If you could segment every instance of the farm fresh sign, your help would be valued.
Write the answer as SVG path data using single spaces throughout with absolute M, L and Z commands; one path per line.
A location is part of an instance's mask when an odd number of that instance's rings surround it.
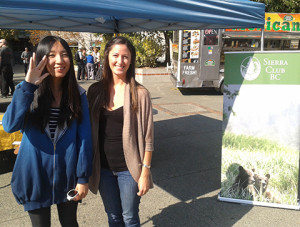
M 300 32 L 300 14 L 296 14 L 276 13 L 265 13 L 265 24 L 264 31 L 267 32 Z M 242 29 L 225 29 L 225 31 L 243 32 L 256 31 L 261 31 L 261 29 L 259 28 L 246 28 Z
M 225 201 L 292 209 L 300 209 L 298 202 L 299 196 L 299 184 L 298 180 L 299 172 L 300 126 L 300 51 L 280 52 L 269 52 L 231 52 L 225 53 L 225 74 L 223 104 L 223 125 L 222 160 L 222 185 L 219 199 Z

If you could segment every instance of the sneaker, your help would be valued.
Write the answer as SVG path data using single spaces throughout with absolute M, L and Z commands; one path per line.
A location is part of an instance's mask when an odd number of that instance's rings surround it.
M 7 98 L 7 95 L 1 95 L 1 98 Z

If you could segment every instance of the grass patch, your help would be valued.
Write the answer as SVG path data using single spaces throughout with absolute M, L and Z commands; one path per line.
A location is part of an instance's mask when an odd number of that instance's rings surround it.
M 231 190 L 231 187 L 239 171 L 238 168 L 241 165 L 246 168 L 250 169 L 254 168 L 256 173 L 263 175 L 270 174 L 270 179 L 268 189 L 276 199 L 278 199 L 282 204 L 297 205 L 299 161 L 299 150 L 290 148 L 277 144 L 276 142 L 265 139 L 242 135 L 237 135 L 230 133 L 224 133 L 223 137 L 222 158 L 222 184 L 221 195 L 225 197 L 243 199 L 252 199 L 244 195 L 238 195 Z M 266 201 L 266 199 L 261 197 L 258 201 Z

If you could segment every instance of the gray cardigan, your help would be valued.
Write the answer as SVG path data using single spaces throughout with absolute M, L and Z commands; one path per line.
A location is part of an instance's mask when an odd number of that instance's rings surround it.
M 144 157 L 145 151 L 154 151 L 154 131 L 151 99 L 148 90 L 141 86 L 138 87 L 138 112 L 136 113 L 131 109 L 130 94 L 130 85 L 126 83 L 125 88 L 123 112 L 124 116 L 123 133 L 123 147 L 126 163 L 129 171 L 136 182 L 139 180 L 142 169 L 142 164 Z M 93 111 L 90 106 L 90 114 L 92 129 L 93 153 L 94 151 L 93 162 L 93 173 L 89 180 L 89 189 L 95 194 L 97 194 L 100 181 L 100 170 L 101 170 L 99 146 L 99 125 L 100 113 Z M 151 189 L 153 186 L 153 181 L 150 173 L 150 177 Z M 90 95 L 98 95 L 98 91 L 90 91 L 95 94 L 87 94 Z

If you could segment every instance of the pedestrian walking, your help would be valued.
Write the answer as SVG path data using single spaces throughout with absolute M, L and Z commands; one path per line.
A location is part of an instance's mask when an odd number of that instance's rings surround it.
M 87 73 L 87 79 L 92 79 L 92 80 L 96 79 L 93 77 L 95 77 L 94 72 L 94 56 L 93 58 L 92 53 L 93 52 L 89 51 L 88 50 L 86 58 L 87 64 L 86 63 Z
M 22 52 L 21 57 L 22 61 L 23 61 L 25 76 L 26 76 L 28 68 L 30 58 L 32 55 L 33 54 L 29 51 L 28 47 L 25 47 L 25 50 Z
M 99 50 L 95 47 L 93 48 L 93 52 L 92 54 L 94 59 L 94 63 L 95 67 L 94 68 L 94 72 L 96 73 L 99 67 L 100 61 L 100 54 Z
M 77 69 L 77 80 L 80 80 L 85 78 L 85 73 L 86 73 L 84 61 L 84 57 L 83 54 L 84 48 L 80 48 L 75 54 L 75 60 L 78 68 Z

